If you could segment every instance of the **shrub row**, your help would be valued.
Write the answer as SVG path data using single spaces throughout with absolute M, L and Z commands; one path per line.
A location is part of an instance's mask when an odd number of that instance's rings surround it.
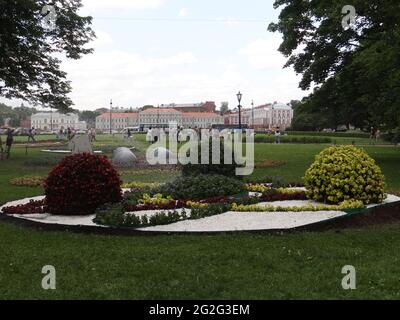
M 287 131 L 287 133 L 291 136 L 302 136 L 306 135 L 307 136 L 324 137 L 349 138 L 369 138 L 370 135 L 367 133 L 357 132 L 359 133 L 349 132 L 322 132 L 302 131 Z
M 298 137 L 286 136 L 282 136 L 280 140 L 281 143 L 304 144 L 328 144 L 333 143 L 332 139 L 327 137 Z M 275 137 L 273 136 L 260 135 L 256 135 L 254 139 L 255 144 L 256 143 L 275 143 Z
M 189 199 L 193 200 L 219 196 L 225 196 L 236 195 L 244 192 L 245 190 L 243 182 L 237 179 L 219 175 L 205 175 L 202 174 L 190 177 L 190 180 L 186 177 L 180 177 L 170 183 L 165 184 L 154 190 L 157 193 L 170 196 L 175 199 Z

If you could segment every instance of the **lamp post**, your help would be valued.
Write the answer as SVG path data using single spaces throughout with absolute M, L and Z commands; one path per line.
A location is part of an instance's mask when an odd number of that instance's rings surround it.
M 157 126 L 159 129 L 160 125 L 160 106 L 158 103 L 157 114 Z
M 53 132 L 53 114 L 52 107 L 50 107 L 51 111 L 51 120 L 50 118 L 51 125 L 50 126 L 52 134 Z
M 239 128 L 241 131 L 242 127 L 241 111 L 241 101 L 243 96 L 241 92 L 239 91 L 237 95 L 237 98 L 239 103 L 238 107 L 239 111 Z
M 254 100 L 252 100 L 252 129 L 254 129 Z
M 109 122 L 110 128 L 110 133 L 112 136 L 112 109 L 113 103 L 111 98 L 110 105 L 110 124 Z

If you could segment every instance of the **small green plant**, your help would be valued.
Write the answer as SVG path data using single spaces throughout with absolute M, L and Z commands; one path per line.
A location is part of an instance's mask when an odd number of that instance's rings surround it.
M 307 171 L 304 179 L 308 197 L 320 202 L 327 202 L 337 204 L 347 200 L 358 200 L 365 204 L 376 203 L 380 203 L 386 198 L 384 177 L 380 169 L 372 158 L 364 151 L 353 146 L 336 146 L 325 149 L 316 157 L 315 161 Z
M 235 161 L 234 153 L 232 148 L 227 147 L 225 151 L 225 145 L 222 138 L 220 141 L 219 160 L 220 164 L 214 164 L 213 158 L 217 156 L 212 153 L 217 151 L 213 149 L 212 141 L 210 138 L 209 147 L 209 155 L 208 164 L 203 164 L 202 158 L 203 152 L 202 148 L 206 147 L 204 143 L 198 143 L 198 164 L 187 164 L 182 167 L 182 172 L 183 176 L 195 176 L 200 174 L 204 174 L 213 175 L 213 174 L 222 175 L 230 177 L 236 177 L 236 170 L 239 166 Z M 225 164 L 225 153 L 232 155 L 233 164 Z
M 210 197 L 225 196 L 236 195 L 244 192 L 245 188 L 244 183 L 240 180 L 220 175 L 200 175 L 185 177 L 178 177 L 175 181 L 166 184 L 154 190 L 157 193 L 169 196 L 175 199 L 190 199 L 194 200 L 198 199 L 202 199 Z

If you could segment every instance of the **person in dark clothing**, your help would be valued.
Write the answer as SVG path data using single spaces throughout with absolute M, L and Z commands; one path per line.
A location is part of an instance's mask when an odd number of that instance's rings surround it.
M 3 148 L 3 144 L 2 139 L 0 134 L 0 160 L 3 160 L 3 150 L 4 152 Z
M 9 128 L 7 132 L 6 147 L 6 158 L 9 159 L 12 145 L 14 141 L 14 135 L 13 137 L 14 131 L 15 130 L 10 129 Z
M 36 142 L 34 135 L 35 135 L 35 130 L 33 126 L 30 130 L 29 128 L 28 139 L 28 144 L 32 139 L 32 142 Z

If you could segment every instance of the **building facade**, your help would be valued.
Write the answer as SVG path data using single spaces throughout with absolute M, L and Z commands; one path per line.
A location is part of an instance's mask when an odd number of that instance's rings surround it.
M 114 112 L 112 113 L 108 112 L 104 113 L 96 118 L 96 129 L 102 131 L 109 131 L 111 126 L 111 130 L 116 130 L 120 131 L 128 127 L 135 127 L 139 126 L 139 113 L 120 113 Z
M 102 131 L 109 131 L 111 126 L 112 130 L 122 131 L 124 128 L 131 127 L 138 127 L 142 130 L 154 127 L 162 127 L 166 128 L 172 125 L 177 126 L 181 126 L 185 128 L 211 128 L 212 125 L 223 124 L 224 122 L 223 117 L 217 113 L 205 112 L 182 112 L 178 110 L 170 108 L 150 108 L 137 113 L 113 113 L 110 121 L 110 113 L 104 113 L 96 118 L 96 129 Z
M 211 113 L 215 113 L 217 109 L 215 102 L 211 101 L 207 101 L 207 102 L 196 103 L 182 104 L 173 104 L 175 103 L 165 105 L 161 105 L 162 108 L 173 109 L 174 109 L 178 111 L 186 113 L 187 112 L 194 112 L 192 113 L 200 112 Z
M 52 113 L 48 112 L 48 113 L 42 112 L 44 113 L 39 113 L 31 115 L 31 123 L 30 127 L 33 127 L 38 130 L 49 131 L 55 131 L 64 130 L 70 128 L 76 130 L 87 130 L 87 125 L 85 121 L 79 121 L 79 116 L 75 114 L 71 113 L 66 114 L 58 113 L 59 112 Z
M 259 106 L 254 108 L 248 109 L 242 109 L 241 114 L 241 119 L 242 125 L 246 125 L 251 128 L 258 129 L 263 129 L 274 130 L 276 129 L 285 130 L 291 126 L 293 118 L 293 109 L 289 106 L 284 104 L 278 103 L 273 104 L 267 104 Z M 239 112 L 232 112 L 232 113 L 226 114 L 224 118 L 224 123 L 227 125 L 239 125 Z

